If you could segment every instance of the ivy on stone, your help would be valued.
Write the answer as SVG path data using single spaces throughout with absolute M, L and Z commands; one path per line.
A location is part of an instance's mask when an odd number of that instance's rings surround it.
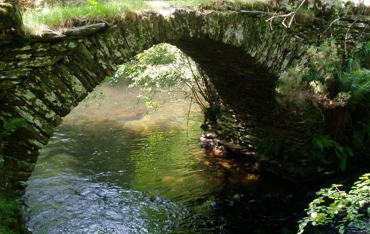
M 27 121 L 23 118 L 10 118 L 10 119 L 6 121 L 4 125 L 4 129 L 1 134 L 1 135 L 5 136 L 9 136 L 10 135 L 15 131 L 21 127 L 25 125 L 26 125 Z

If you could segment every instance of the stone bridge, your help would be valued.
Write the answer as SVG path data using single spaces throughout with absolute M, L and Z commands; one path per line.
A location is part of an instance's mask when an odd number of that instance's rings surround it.
M 306 50 L 311 45 L 316 45 L 328 38 L 334 38 L 340 47 L 352 48 L 359 47 L 370 38 L 368 7 L 346 4 L 347 11 L 338 18 L 333 18 L 334 4 L 308 0 L 302 7 L 309 10 L 302 13 L 297 12 L 291 27 L 285 28 L 282 23 L 284 18 L 274 13 L 280 8 L 282 14 L 289 13 L 286 5 L 275 2 L 239 9 L 203 9 L 198 11 L 186 9 L 169 9 L 162 11 L 146 11 L 136 14 L 128 14 L 125 20 L 113 23 L 99 22 L 89 25 L 81 25 L 58 32 L 46 32 L 41 35 L 25 35 L 20 15 L 16 5 L 0 3 L 0 25 L 2 32 L 0 39 L 0 132 L 4 131 L 4 123 L 11 118 L 24 118 L 28 124 L 20 128 L 9 136 L 1 135 L 0 139 L 1 145 L 0 152 L 4 157 L 4 167 L 1 172 L 0 183 L 4 186 L 23 191 L 37 159 L 40 149 L 47 144 L 55 129 L 66 115 L 100 83 L 108 76 L 112 76 L 119 65 L 128 61 L 134 56 L 156 44 L 163 43 L 172 43 L 195 60 L 210 78 L 221 98 L 223 105 L 223 112 L 219 115 L 216 127 L 225 139 L 238 143 L 252 150 L 258 140 L 271 134 L 280 136 L 285 145 L 300 144 L 304 146 L 306 139 L 304 133 L 310 126 L 304 124 L 299 116 L 293 117 L 286 113 L 275 113 L 275 82 L 294 60 L 304 63 L 308 60 Z M 295 175 L 294 165 L 286 172 Z M 274 20 L 265 22 L 273 15 L 277 16 Z M 300 2 L 292 3 L 298 6 Z

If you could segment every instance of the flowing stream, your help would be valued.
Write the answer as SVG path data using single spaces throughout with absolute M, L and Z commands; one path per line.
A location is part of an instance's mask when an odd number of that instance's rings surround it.
M 167 101 L 164 107 L 151 114 L 146 114 L 147 109 L 142 105 L 132 110 L 127 108 L 135 105 L 138 91 L 129 89 L 124 85 L 106 83 L 95 91 L 97 96 L 101 90 L 106 96 L 101 100 L 88 99 L 90 106 L 86 108 L 82 103 L 67 116 L 57 130 L 47 146 L 41 150 L 38 163 L 28 183 L 28 187 L 24 199 L 24 210 L 29 229 L 36 233 L 167 233 L 296 233 L 298 227 L 297 222 L 308 202 L 305 192 L 300 193 L 296 187 L 292 187 L 272 178 L 266 178 L 260 175 L 251 161 L 230 157 L 218 158 L 206 153 L 199 145 L 200 127 L 203 117 L 199 110 L 193 105 L 188 119 L 189 101 L 182 99 Z M 157 100 L 165 100 L 166 96 L 159 96 Z M 97 103 L 101 104 L 99 109 Z

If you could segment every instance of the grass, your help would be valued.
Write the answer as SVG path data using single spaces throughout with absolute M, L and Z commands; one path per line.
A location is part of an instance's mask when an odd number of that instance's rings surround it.
M 130 1 L 131 0 L 113 1 L 105 1 L 97 2 L 88 0 L 90 1 L 80 5 L 66 4 L 62 4 L 46 5 L 42 7 L 26 9 L 23 13 L 23 20 L 27 30 L 30 32 L 38 32 L 49 29 L 53 29 L 61 27 L 69 27 L 81 24 L 86 24 L 90 22 L 105 21 L 112 22 L 119 17 L 123 17 L 129 11 L 133 11 L 141 9 L 149 9 L 151 8 L 148 2 L 140 0 Z
M 43 31 L 60 29 L 64 27 L 69 27 L 83 25 L 96 22 L 104 22 L 113 23 L 124 20 L 128 12 L 132 12 L 144 10 L 155 10 L 156 8 L 151 3 L 151 1 L 137 0 L 86 0 L 85 2 L 78 4 L 70 4 L 63 2 L 50 3 L 43 6 L 23 8 L 23 19 L 27 32 L 31 34 L 39 34 Z M 223 1 L 219 0 L 177 0 L 173 1 L 162 1 L 166 4 L 176 7 L 184 7 L 196 9 L 201 9 L 201 5 L 207 6 L 207 9 L 225 9 L 225 5 Z M 247 4 L 252 5 L 266 0 L 231 0 L 226 4 L 235 6 L 239 6 Z M 31 5 L 29 1 L 27 5 Z

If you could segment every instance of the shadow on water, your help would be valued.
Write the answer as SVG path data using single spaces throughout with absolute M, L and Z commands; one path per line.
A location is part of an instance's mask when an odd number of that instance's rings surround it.
M 242 158 L 234 158 L 230 157 L 218 158 L 206 153 L 200 146 L 198 141 L 202 116 L 197 109 L 192 111 L 188 130 L 186 126 L 186 120 L 188 105 L 183 99 L 170 102 L 159 112 L 152 115 L 144 115 L 144 110 L 139 108 L 132 112 L 125 108 L 135 102 L 135 91 L 120 87 L 105 87 L 106 97 L 101 109 L 77 107 L 57 130 L 47 147 L 42 150 L 35 170 L 30 179 L 24 199 L 26 204 L 24 210 L 27 217 L 27 225 L 35 233 L 242 233 L 296 233 L 298 227 L 297 222 L 311 198 L 306 196 L 307 192 L 301 191 L 274 178 L 267 178 L 261 175 L 251 162 Z M 131 100 L 126 96 L 128 92 L 133 92 Z

